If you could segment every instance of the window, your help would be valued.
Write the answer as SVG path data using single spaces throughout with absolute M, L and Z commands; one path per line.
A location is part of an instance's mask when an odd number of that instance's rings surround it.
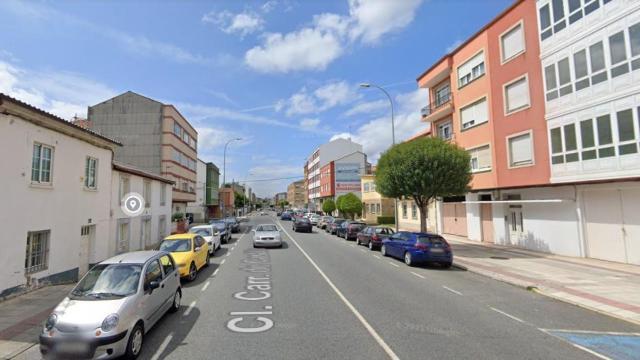
M 462 128 L 464 129 L 487 122 L 488 118 L 487 100 L 488 99 L 484 98 L 476 102 L 461 109 L 460 118 L 461 116 Z
M 484 52 L 479 53 L 458 68 L 458 86 L 462 87 L 466 85 L 481 76 L 485 74 L 484 57 Z
M 452 122 L 448 121 L 437 126 L 438 136 L 442 139 L 446 140 L 450 140 L 452 137 Z
M 573 89 L 571 82 L 571 75 L 570 70 L 569 59 L 568 57 L 559 61 L 557 66 L 558 70 L 558 79 L 560 88 L 559 92 L 560 96 L 568 95 L 568 94 L 572 93 Z
M 551 17 L 549 5 L 547 4 L 540 8 L 539 11 L 540 27 L 541 41 L 545 40 L 553 34 L 553 29 L 551 29 Z
M 376 205 L 376 213 L 380 215 L 382 214 L 381 211 L 381 206 L 378 202 Z
M 587 60 L 586 49 L 577 52 L 573 54 L 574 66 L 574 73 L 576 81 L 576 91 L 583 89 L 590 86 L 589 77 L 589 72 L 587 66 Z
M 613 141 L 610 115 L 607 114 L 596 118 L 597 125 L 598 137 L 598 157 L 602 158 L 615 156 L 615 149 L 612 145 Z
M 158 230 L 159 240 L 163 240 L 166 235 L 166 216 L 164 215 L 160 215 L 162 216 L 159 216 L 158 226 Z
M 49 242 L 50 234 L 50 230 L 38 231 L 28 232 L 27 237 L 25 260 L 25 274 L 31 274 L 44 270 L 48 268 Z
M 492 166 L 490 147 L 489 145 L 483 146 L 468 150 L 470 154 L 471 158 L 470 160 L 472 172 L 476 172 L 490 170 Z
M 161 184 L 160 199 L 160 206 L 164 206 L 166 203 L 166 184 L 162 183 L 164 184 Z
M 51 172 L 53 153 L 53 148 L 49 146 L 43 144 L 35 143 L 33 147 L 32 162 L 32 168 L 31 181 L 35 183 L 51 184 Z
M 149 208 L 151 204 L 151 181 L 147 180 L 143 180 L 143 195 L 145 203 L 145 208 Z
M 546 100 L 549 101 L 558 98 L 558 94 L 556 77 L 555 64 L 552 64 L 545 67 L 545 78 L 546 96 Z
M 441 106 L 448 102 L 450 99 L 450 87 L 448 83 L 444 85 L 435 90 L 434 94 L 435 96 L 435 106 L 436 108 Z
M 116 249 L 116 253 L 123 253 L 128 251 L 129 247 L 129 219 L 120 219 L 118 222 L 118 233 Z
M 177 121 L 174 121 L 174 134 L 180 138 L 182 137 L 182 129 L 180 125 L 179 125 Z
M 85 164 L 85 173 L 84 186 L 89 189 L 96 189 L 97 187 L 96 181 L 97 169 L 97 159 L 91 157 L 87 157 Z
M 567 27 L 567 16 L 569 25 L 574 23 L 586 16 L 592 13 L 600 7 L 600 0 L 552 0 L 551 4 L 547 4 L 539 9 L 540 29 L 540 34 L 541 42 Z M 603 0 L 603 5 L 612 1 L 610 0 Z M 566 1 L 567 7 L 563 6 Z
M 627 61 L 626 63 L 627 57 L 625 43 L 625 38 L 624 33 L 625 32 L 621 31 L 609 37 L 609 45 L 611 61 L 612 69 L 610 70 L 612 78 L 622 75 L 629 72 L 629 67 Z
M 129 193 L 130 191 L 130 181 L 128 176 L 126 176 L 120 175 L 119 190 L 119 195 L 121 206 L 123 202 L 125 195 Z
M 408 203 L 404 202 L 402 204 L 402 217 L 403 219 L 407 219 L 407 204 Z
M 629 30 L 630 46 L 632 61 L 631 65 L 633 70 L 637 70 L 640 69 L 640 23 L 630 26 Z
M 161 267 L 158 260 L 154 260 L 148 265 L 145 271 L 144 284 L 144 291 L 148 290 L 149 284 L 153 281 L 161 282 L 162 278 L 162 272 Z
M 564 138 L 565 162 L 574 162 L 579 160 L 579 156 L 577 151 L 577 147 L 576 134 L 575 124 L 568 124 L 563 127 L 564 134 Z
M 626 110 L 622 111 L 616 113 L 618 128 L 618 151 L 620 155 L 630 154 L 638 152 L 636 141 L 635 129 L 634 126 L 633 113 L 631 109 Z
M 165 276 L 171 273 L 175 270 L 175 265 L 172 259 L 167 255 L 165 255 L 160 258 L 160 262 Z
M 594 85 L 607 80 L 608 76 L 605 67 L 604 49 L 602 41 L 594 44 L 589 47 L 590 58 L 591 62 L 591 70 L 592 78 L 591 76 L 592 85 Z
M 596 159 L 597 157 L 595 144 L 595 140 L 593 123 L 592 119 L 580 121 L 581 146 L 582 148 L 581 156 L 583 161 L 588 160 Z
M 364 183 L 364 192 L 369 192 L 370 190 L 370 184 L 368 183 Z
M 413 203 L 412 206 L 412 219 L 417 219 L 417 207 L 415 203 Z
M 533 155 L 532 151 L 533 149 L 531 136 L 530 132 L 522 135 L 515 136 L 508 139 L 509 163 L 509 167 L 516 167 L 521 166 L 528 165 L 533 163 Z
M 505 86 L 504 95 L 505 93 L 505 109 L 507 114 L 526 108 L 530 105 L 529 98 L 529 94 L 528 81 L 526 76 Z
M 371 191 L 374 192 L 376 191 L 376 186 L 375 182 L 373 182 L 369 185 L 371 185 Z
M 517 56 L 525 51 L 525 44 L 524 33 L 522 23 L 520 23 L 503 35 L 502 34 L 501 39 L 502 61 L 505 62 Z

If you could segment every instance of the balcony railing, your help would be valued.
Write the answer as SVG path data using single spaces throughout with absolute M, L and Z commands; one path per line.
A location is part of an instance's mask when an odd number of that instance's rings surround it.
M 443 95 L 442 95 L 437 99 L 421 109 L 421 113 L 423 118 L 424 118 L 430 115 L 446 105 L 451 103 L 452 99 L 452 95 L 451 93 L 447 93 Z

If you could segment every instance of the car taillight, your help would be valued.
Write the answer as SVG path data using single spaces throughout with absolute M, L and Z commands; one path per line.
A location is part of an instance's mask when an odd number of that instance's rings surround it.
M 380 238 L 376 235 L 372 235 L 371 240 L 376 241 L 380 240 L 378 239 Z
M 418 242 L 415 247 L 418 249 L 423 250 L 428 250 L 429 248 L 429 246 L 427 244 L 421 243 Z

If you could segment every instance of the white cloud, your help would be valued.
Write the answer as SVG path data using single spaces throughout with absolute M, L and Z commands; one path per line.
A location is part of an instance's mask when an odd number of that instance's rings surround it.
M 305 128 L 314 128 L 320 123 L 320 119 L 305 118 L 300 121 L 300 127 Z
M 347 111 L 342 114 L 344 116 L 352 116 L 362 114 L 369 114 L 383 111 L 384 110 L 388 110 L 390 105 L 388 101 L 384 99 L 372 101 L 357 104 Z
M 238 34 L 242 37 L 258 31 L 262 30 L 264 25 L 264 19 L 258 14 L 254 12 L 246 10 L 240 13 L 234 14 L 226 10 L 221 12 L 209 12 L 202 17 L 202 21 L 206 23 L 212 23 L 217 26 L 222 31 L 228 34 Z
M 286 34 L 276 33 L 265 35 L 262 45 L 254 47 L 245 53 L 245 62 L 252 68 L 260 72 L 267 73 L 277 72 L 284 73 L 303 70 L 323 70 L 343 53 L 343 47 L 340 40 L 334 33 L 316 28 L 306 28 Z
M 250 186 L 257 195 L 262 197 L 267 196 L 272 196 L 279 192 L 287 191 L 287 185 L 294 181 L 301 179 L 303 176 L 303 167 L 302 163 L 294 165 L 286 164 L 279 159 L 265 159 L 260 161 L 260 165 L 252 167 L 248 170 L 250 174 L 246 185 Z
M 285 113 L 289 116 L 300 114 L 306 114 L 317 113 L 328 110 L 335 107 L 348 104 L 362 97 L 357 91 L 357 87 L 349 84 L 345 81 L 338 81 L 326 84 L 318 88 L 311 93 L 304 87 L 299 91 L 286 100 L 283 100 L 277 103 L 276 111 L 286 108 Z
M 395 133 L 396 143 L 402 142 L 419 132 L 429 127 L 429 125 L 421 122 L 421 118 L 419 110 L 427 101 L 427 93 L 425 89 L 417 89 L 417 90 L 399 95 L 395 97 L 394 102 L 397 107 L 395 117 Z M 347 138 L 351 137 L 353 141 L 362 144 L 364 152 L 369 156 L 368 161 L 376 162 L 383 151 L 390 147 L 392 143 L 391 128 L 391 120 L 389 116 L 380 116 L 370 120 L 355 130 L 354 134 L 344 133 L 335 134 L 331 139 L 340 138 Z
M 13 97 L 66 119 L 70 119 L 75 115 L 86 117 L 87 107 L 114 96 L 117 92 L 105 85 L 75 73 L 59 71 L 61 72 L 42 71 L 20 68 L 6 62 L 0 61 L 0 91 Z
M 325 13 L 314 16 L 311 24 L 300 29 L 285 34 L 279 33 L 266 34 L 261 45 L 252 48 L 245 53 L 245 61 L 249 67 L 257 71 L 267 73 L 286 73 L 305 70 L 323 70 L 331 63 L 341 56 L 349 45 L 358 41 L 367 44 L 376 43 L 384 35 L 390 32 L 397 31 L 405 27 L 413 20 L 416 11 L 423 0 L 349 0 L 349 16 L 330 13 Z
M 446 53 L 450 53 L 457 48 L 463 43 L 463 40 L 459 39 L 458 39 L 447 47 L 445 51 Z
M 261 6 L 261 9 L 264 13 L 268 13 L 274 10 L 278 5 L 278 1 L 274 0 L 270 0 L 266 2 Z

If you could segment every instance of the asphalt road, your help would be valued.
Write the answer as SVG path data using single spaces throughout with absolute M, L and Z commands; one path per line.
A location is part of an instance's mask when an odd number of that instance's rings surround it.
M 403 263 L 318 230 L 311 234 L 292 233 L 290 222 L 281 222 L 272 216 L 252 217 L 241 234 L 234 234 L 234 240 L 217 252 L 210 266 L 199 273 L 197 281 L 183 284 L 182 311 L 164 317 L 145 337 L 141 359 L 474 359 L 598 359 L 589 349 L 555 334 L 559 331 L 640 333 L 640 327 L 458 269 L 443 270 L 438 267 L 407 267 Z M 284 244 L 282 249 L 256 249 L 252 247 L 249 229 L 257 223 L 275 223 L 281 225 Z M 612 358 L 625 358 L 599 353 Z

